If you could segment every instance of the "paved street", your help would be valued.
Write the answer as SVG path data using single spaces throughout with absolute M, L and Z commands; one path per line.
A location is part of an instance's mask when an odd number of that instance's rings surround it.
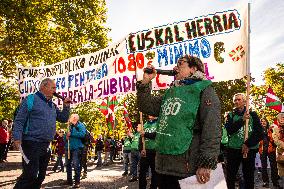
M 100 169 L 96 169 L 94 162 L 89 162 L 88 169 L 88 178 L 81 180 L 81 188 L 106 189 L 134 189 L 138 188 L 138 182 L 130 183 L 128 181 L 129 177 L 122 177 L 123 170 L 123 166 L 121 162 L 116 162 L 110 166 L 106 166 Z M 17 178 L 21 172 L 21 160 L 20 153 L 16 151 L 8 152 L 8 162 L 0 165 L 0 189 L 9 189 L 13 188 Z M 44 189 L 67 188 L 72 188 L 62 185 L 66 178 L 66 172 L 57 172 L 55 173 L 51 170 L 53 166 L 54 162 L 52 162 L 48 168 L 47 175 L 43 185 Z M 262 189 L 261 184 L 262 186 L 261 179 L 261 174 L 256 172 L 256 177 L 255 175 L 256 184 L 256 188 Z

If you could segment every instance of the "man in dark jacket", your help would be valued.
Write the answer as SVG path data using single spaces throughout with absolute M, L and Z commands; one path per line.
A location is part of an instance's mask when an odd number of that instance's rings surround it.
M 104 146 L 104 144 L 103 140 L 102 135 L 98 135 L 98 137 L 95 143 L 96 144 L 95 149 L 97 157 L 97 167 L 101 167 L 102 165 L 102 154 Z
M 156 77 L 156 71 L 154 67 L 150 65 L 146 66 L 154 71 L 152 74 L 144 73 L 143 80 L 137 82 L 137 101 L 139 110 L 146 114 L 159 117 L 157 126 L 156 147 L 156 170 L 158 174 L 158 187 L 161 189 L 167 188 L 176 189 L 180 188 L 178 180 L 196 174 L 198 182 L 203 184 L 209 181 L 210 177 L 210 171 L 216 168 L 217 164 L 217 159 L 220 148 L 221 131 L 220 106 L 220 102 L 212 86 L 212 82 L 207 80 L 204 73 L 204 66 L 199 58 L 187 55 L 178 58 L 177 65 L 174 69 L 177 73 L 174 81 L 169 89 L 167 89 L 164 96 L 152 96 L 150 81 Z
M 149 115 L 148 117 L 148 121 L 144 124 L 143 129 L 143 131 L 140 131 L 140 135 L 139 150 L 141 153 L 140 163 L 139 182 L 139 189 L 146 189 L 147 184 L 146 175 L 149 170 L 149 166 L 150 167 L 152 176 L 151 175 L 151 180 L 150 189 L 156 189 L 157 187 L 157 174 L 155 170 L 155 155 L 156 157 L 155 142 L 156 132 L 157 122 L 158 118 L 154 116 Z M 144 137 L 145 146 L 145 150 L 144 152 L 143 146 L 142 137 Z
M 56 85 L 55 81 L 49 78 L 47 78 L 42 80 L 39 91 L 34 94 L 33 106 L 31 111 L 28 110 L 27 97 L 22 101 L 18 112 L 15 119 L 13 132 L 14 142 L 17 148 L 22 149 L 25 159 L 24 157 L 22 165 L 23 167 L 23 172 L 16 184 L 14 188 L 29 189 L 39 189 L 45 177 L 48 164 L 50 157 L 50 152 L 49 145 L 54 137 L 56 129 L 56 121 L 67 122 L 70 110 L 70 98 L 65 98 L 62 111 L 60 111 L 52 101 L 53 94 L 56 92 Z M 29 127 L 24 131 L 25 124 L 28 119 Z
M 228 189 L 234 189 L 235 187 L 236 174 L 237 174 L 241 162 L 242 164 L 242 170 L 246 189 L 254 189 L 254 177 L 255 161 L 255 157 L 258 147 L 258 143 L 262 140 L 263 136 L 263 129 L 260 122 L 258 115 L 252 111 L 248 113 L 246 111 L 246 107 L 245 105 L 246 101 L 245 94 L 239 93 L 234 95 L 233 100 L 235 107 L 233 111 L 228 114 L 225 125 L 228 134 L 227 155 L 227 185 Z M 244 141 L 244 127 L 246 119 L 249 119 L 248 130 L 248 139 Z M 245 159 L 243 156 L 245 153 L 247 156 Z

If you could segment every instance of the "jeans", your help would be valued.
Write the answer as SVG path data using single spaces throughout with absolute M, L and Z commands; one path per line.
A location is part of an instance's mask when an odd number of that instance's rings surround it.
M 254 150 L 250 149 L 247 155 L 247 158 L 243 158 L 242 150 L 240 149 L 236 149 L 228 148 L 227 151 L 227 185 L 228 189 L 235 189 L 235 186 L 236 176 L 239 169 L 240 164 L 242 163 L 242 171 L 244 180 L 244 184 L 246 189 L 254 189 L 254 178 L 255 162 L 256 150 Z
M 104 160 L 103 164 L 106 165 L 108 164 L 108 158 L 110 154 L 110 152 L 105 152 Z
M 57 170 L 58 165 L 60 165 L 61 169 L 62 172 L 64 169 L 63 160 L 62 162 L 62 157 L 63 155 L 62 154 L 58 154 L 57 160 L 52 170 L 55 171 Z
M 131 166 L 131 152 L 130 151 L 128 152 L 124 152 L 123 155 L 124 167 L 124 171 L 127 172 L 128 172 L 128 165 L 130 164 Z
M 115 158 L 115 150 L 113 149 L 111 149 L 110 154 L 110 160 L 112 163 Z
M 276 153 L 275 151 L 270 153 L 263 151 L 264 152 L 260 155 L 262 167 L 262 178 L 263 182 L 269 183 L 269 178 L 267 170 L 267 157 L 269 158 L 271 170 L 271 178 L 273 185 L 278 185 L 278 172 L 276 160 Z
M 14 187 L 14 189 L 40 189 L 41 185 L 45 178 L 48 164 L 51 154 L 49 147 L 49 142 L 44 142 L 26 141 L 22 141 L 22 145 L 21 145 L 24 153 L 28 160 L 30 160 L 28 164 L 22 159 L 22 164 L 23 170 L 22 174 Z
M 138 173 L 137 175 L 138 169 L 138 165 L 140 158 L 140 152 L 137 150 L 131 150 L 131 164 L 130 175 L 131 173 L 133 177 L 137 177 Z
M 87 173 L 87 160 L 88 152 L 88 148 L 86 145 L 82 151 L 81 160 L 80 159 L 81 171 L 83 167 L 84 170 L 84 173 Z
M 97 159 L 98 157 L 97 162 L 97 166 L 101 166 L 102 164 L 102 151 L 97 151 Z
M 70 150 L 70 159 L 68 159 L 68 155 L 66 155 L 66 164 L 67 178 L 67 182 L 72 183 L 72 166 L 73 164 L 75 175 L 75 183 L 80 183 L 80 175 L 81 173 L 80 162 L 82 151 L 82 149 L 77 149 L 73 150 Z M 67 150 L 65 154 L 68 154 Z
M 146 150 L 146 157 L 141 157 L 140 162 L 139 182 L 139 189 L 146 189 L 147 184 L 146 175 L 148 172 L 149 174 L 149 166 L 151 169 L 151 174 L 152 172 L 151 180 L 150 189 L 157 189 L 157 175 L 155 169 L 155 157 L 156 153 L 153 151 Z

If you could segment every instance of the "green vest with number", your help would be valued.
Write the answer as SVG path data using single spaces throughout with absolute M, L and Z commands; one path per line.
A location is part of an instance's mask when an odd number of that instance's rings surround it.
M 132 150 L 138 150 L 139 144 L 139 140 L 140 134 L 141 133 L 137 132 L 135 134 L 134 132 L 134 137 L 132 138 L 131 149 Z
M 243 144 L 244 144 L 244 127 L 241 127 L 237 132 L 233 134 L 228 136 L 228 145 L 226 145 L 230 148 L 237 149 L 241 149 Z M 243 115 L 233 115 L 231 111 L 229 114 L 230 118 L 233 118 L 233 122 L 235 122 L 241 119 L 243 119 Z M 248 137 L 252 134 L 253 122 L 253 120 L 251 116 L 250 117 L 248 127 Z M 258 147 L 258 143 L 256 146 L 252 147 L 249 148 L 251 149 L 257 149 Z
M 222 129 L 222 133 L 221 144 L 225 145 L 226 147 L 228 143 L 228 134 L 226 129 L 223 125 Z
M 156 132 L 157 125 L 157 121 L 153 122 L 155 123 L 146 122 L 144 125 L 144 131 L 148 133 L 152 133 Z M 153 139 L 149 139 L 145 137 L 145 148 L 148 149 L 155 149 L 155 140 Z
M 189 147 L 191 145 L 193 129 L 197 114 L 200 103 L 201 92 L 210 85 L 213 83 L 208 80 L 202 80 L 190 85 L 169 88 L 166 92 L 163 99 L 159 116 L 156 139 L 156 151 L 162 154 L 167 154 L 176 155 L 184 153 Z
M 126 137 L 124 141 L 124 150 L 131 150 L 131 143 L 128 137 Z

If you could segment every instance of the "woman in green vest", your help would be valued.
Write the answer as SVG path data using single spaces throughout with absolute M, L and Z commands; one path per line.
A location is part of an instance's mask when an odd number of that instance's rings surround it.
M 175 80 L 163 96 L 151 96 L 151 80 L 155 78 L 156 74 L 156 70 L 151 64 L 146 67 L 153 70 L 153 73 L 144 73 L 142 81 L 138 81 L 136 85 L 137 89 L 137 103 L 140 111 L 146 114 L 153 115 L 159 117 L 157 126 L 156 147 L 156 170 L 158 174 L 158 185 L 159 189 L 169 188 L 173 189 L 180 188 L 178 180 L 190 176 L 195 175 L 199 183 L 207 183 L 210 179 L 210 174 L 211 170 L 215 169 L 217 164 L 217 158 L 220 150 L 221 130 L 220 107 L 220 101 L 212 86 L 212 82 L 206 79 L 204 72 L 204 65 L 199 58 L 187 55 L 178 58 L 174 71 L 176 72 Z

